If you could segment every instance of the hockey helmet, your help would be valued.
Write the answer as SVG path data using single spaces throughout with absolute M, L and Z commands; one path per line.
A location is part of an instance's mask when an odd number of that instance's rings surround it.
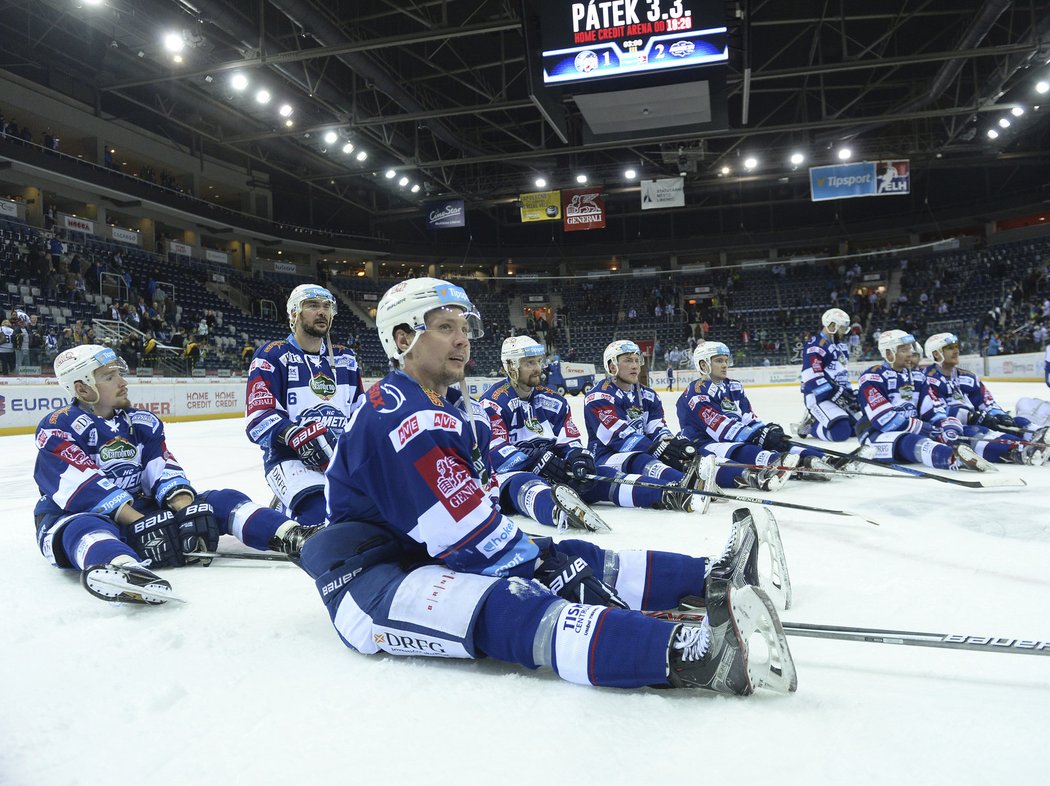
M 929 336 L 925 343 L 925 354 L 938 364 L 942 363 L 944 358 L 942 350 L 946 347 L 954 344 L 958 346 L 959 342 L 957 335 L 950 333 L 939 333 Z
M 545 347 L 529 336 L 512 336 L 504 340 L 501 350 L 501 360 L 506 373 L 511 374 L 521 360 L 528 357 L 543 357 L 546 353 Z
M 635 342 L 628 340 L 617 340 L 610 343 L 603 352 L 603 367 L 607 373 L 615 376 L 618 368 L 617 360 L 621 355 L 628 354 L 637 354 L 640 362 L 644 366 L 644 357 L 639 346 Z M 612 362 L 613 368 L 609 369 Z
M 733 362 L 732 354 L 727 345 L 721 342 L 705 341 L 697 345 L 692 357 L 694 367 L 699 371 L 702 376 L 709 377 L 711 369 L 710 361 L 713 357 L 720 356 L 727 356 L 729 366 L 732 366 Z
M 828 332 L 829 336 L 834 336 L 838 334 L 844 335 L 850 330 L 850 317 L 846 312 L 838 308 L 832 308 L 825 311 L 821 317 L 822 325 Z
M 385 293 L 377 306 L 376 323 L 378 334 L 388 358 L 401 362 L 411 350 L 421 333 L 427 329 L 426 318 L 431 312 L 441 309 L 458 309 L 468 322 L 468 339 L 475 340 L 484 335 L 480 314 L 463 288 L 436 278 L 423 277 L 409 280 L 397 284 Z M 394 338 L 394 330 L 401 325 L 407 325 L 416 333 L 410 345 L 403 352 L 399 350 Z
M 124 360 L 118 356 L 112 348 L 93 344 L 87 344 L 73 347 L 59 354 L 54 361 L 54 372 L 60 384 L 70 397 L 77 398 L 75 383 L 80 381 L 95 391 L 96 401 L 98 397 L 94 373 L 98 369 L 112 365 L 125 375 L 129 370 Z
M 329 290 L 316 284 L 301 284 L 294 288 L 288 298 L 286 307 L 289 325 L 293 330 L 303 302 L 313 299 L 331 304 L 333 320 L 338 312 L 337 301 Z
M 895 352 L 898 347 L 904 345 L 912 345 L 913 349 L 918 346 L 918 343 L 912 334 L 902 330 L 895 329 L 884 331 L 880 334 L 878 341 L 878 347 L 882 358 L 892 362 L 893 356 L 887 357 L 887 352 L 891 351 Z

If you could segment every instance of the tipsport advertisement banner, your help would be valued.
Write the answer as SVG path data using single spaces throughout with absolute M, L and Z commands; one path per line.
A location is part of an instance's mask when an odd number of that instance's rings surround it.
M 884 160 L 876 163 L 876 196 L 893 195 L 910 193 L 910 160 Z
M 427 223 L 428 229 L 452 228 L 465 226 L 465 200 L 445 200 L 427 205 Z
M 521 203 L 521 219 L 523 223 L 542 221 L 558 220 L 562 219 L 561 202 L 561 191 L 545 191 L 520 194 L 519 199 Z
M 910 193 L 910 160 L 882 160 L 875 162 L 861 162 L 810 168 L 811 200 L 815 202 L 837 199 L 876 196 L 897 195 Z
M 603 191 L 599 188 L 583 188 L 566 190 L 562 192 L 562 210 L 564 232 L 580 231 L 604 228 L 606 223 Z

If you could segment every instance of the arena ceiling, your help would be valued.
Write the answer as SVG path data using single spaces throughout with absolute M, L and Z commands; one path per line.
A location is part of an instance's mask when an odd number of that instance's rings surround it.
M 1034 84 L 1050 70 L 1050 7 L 1046 2 L 999 0 L 746 0 L 725 5 L 729 25 L 728 128 L 628 143 L 585 144 L 579 108 L 565 99 L 567 139 L 562 141 L 529 95 L 521 0 L 17 0 L 0 4 L 0 67 L 98 106 L 100 112 L 163 134 L 181 145 L 270 172 L 294 221 L 297 195 L 322 196 L 340 222 L 366 222 L 374 232 L 419 215 L 427 198 L 460 197 L 504 229 L 514 221 L 514 200 L 542 173 L 552 187 L 572 187 L 575 173 L 581 170 L 634 207 L 638 196 L 622 175 L 628 165 L 647 178 L 684 174 L 693 203 L 774 202 L 799 199 L 807 164 L 833 163 L 837 147 L 848 142 L 854 159 L 905 158 L 932 168 L 1022 173 L 1046 172 L 1050 105 L 1035 111 Z M 179 65 L 161 41 L 172 30 L 184 41 Z M 995 141 L 985 135 L 1004 116 L 1013 122 Z M 240 93 L 229 84 L 232 74 L 247 75 L 251 86 Z M 798 149 L 808 157 L 800 172 L 793 170 L 787 158 Z M 261 86 L 273 96 L 265 107 L 252 98 Z M 743 158 L 753 155 L 761 162 L 751 173 L 742 169 Z M 421 186 L 416 194 L 396 184 L 402 176 Z M 285 102 L 294 108 L 287 121 L 276 110 Z M 1026 109 L 1022 118 L 1008 115 L 1014 105 Z M 338 142 L 323 140 L 334 129 Z

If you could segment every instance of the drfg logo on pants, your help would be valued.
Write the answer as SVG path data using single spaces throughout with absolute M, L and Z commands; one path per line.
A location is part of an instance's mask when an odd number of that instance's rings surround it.
M 393 654 L 437 656 L 448 656 L 443 642 L 435 640 L 422 636 L 403 633 L 395 633 L 391 631 L 385 631 L 373 634 L 373 641 L 382 649 Z

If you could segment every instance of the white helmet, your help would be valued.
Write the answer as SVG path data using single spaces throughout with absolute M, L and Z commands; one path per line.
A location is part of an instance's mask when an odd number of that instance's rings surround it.
M 118 356 L 112 348 L 93 344 L 76 346 L 62 352 L 54 360 L 54 372 L 60 384 L 70 397 L 77 398 L 75 383 L 80 381 L 95 391 L 97 401 L 98 395 L 94 375 L 95 370 L 113 364 L 123 373 L 127 373 L 128 368 L 124 360 Z
M 421 333 L 426 330 L 426 316 L 436 309 L 458 308 L 468 320 L 469 340 L 476 340 L 484 335 L 480 315 L 466 293 L 461 287 L 439 279 L 424 277 L 406 280 L 394 286 L 383 295 L 377 307 L 376 324 L 380 339 L 387 356 L 400 362 L 410 352 Z M 409 347 L 403 352 L 398 350 L 394 337 L 394 329 L 400 325 L 407 325 L 416 333 Z
M 880 335 L 878 341 L 878 347 L 882 358 L 892 362 L 892 357 L 887 358 L 887 351 L 891 350 L 895 351 L 899 346 L 908 344 L 913 345 L 913 348 L 917 347 L 918 343 L 912 334 L 902 330 L 884 330 Z
M 944 359 L 942 351 L 947 346 L 954 344 L 959 344 L 959 340 L 956 334 L 950 333 L 939 333 L 928 337 L 925 343 L 925 354 L 938 364 L 942 363 Z
M 545 347 L 529 336 L 513 336 L 504 340 L 501 350 L 501 359 L 504 368 L 508 375 L 514 380 L 519 361 L 528 357 L 543 357 L 546 353 Z
M 616 376 L 618 365 L 616 362 L 617 358 L 624 354 L 638 354 L 640 361 L 644 366 L 644 355 L 642 355 L 640 348 L 635 342 L 628 340 L 616 340 L 609 344 L 604 351 L 603 356 L 603 366 L 606 373 Z M 611 361 L 613 365 L 613 369 L 608 368 Z
M 832 308 L 825 311 L 821 318 L 823 327 L 827 330 L 829 335 L 833 337 L 837 334 L 844 334 L 848 332 L 850 328 L 850 317 L 846 312 L 838 308 Z M 834 329 L 831 328 L 834 324 Z
M 295 323 L 304 301 L 314 299 L 329 302 L 332 308 L 332 314 L 333 320 L 338 312 L 336 299 L 328 289 L 315 284 L 300 284 L 293 289 L 287 300 L 286 309 L 290 328 L 294 329 Z
M 710 376 L 711 369 L 710 364 L 711 358 L 723 355 L 727 357 L 729 367 L 733 364 L 732 354 L 727 345 L 721 342 L 708 341 L 704 341 L 697 346 L 693 353 L 693 365 L 699 371 L 702 376 Z

